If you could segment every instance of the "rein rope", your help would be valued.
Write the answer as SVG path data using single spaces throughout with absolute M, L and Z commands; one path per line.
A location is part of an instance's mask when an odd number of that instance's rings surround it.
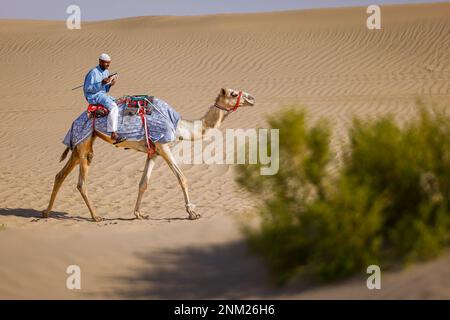
M 141 118 L 142 123 L 144 127 L 145 133 L 146 142 L 147 146 L 147 150 L 148 156 L 151 156 L 155 154 L 156 152 L 155 146 L 153 142 L 151 141 L 150 140 L 148 134 L 148 130 L 146 114 L 145 108 L 138 100 L 139 111 L 138 111 Z
M 147 147 L 147 152 L 149 156 L 155 155 L 156 151 L 155 144 L 149 139 L 148 132 L 148 128 L 146 114 L 145 106 L 140 104 L 138 100 L 138 105 L 139 107 L 138 112 L 140 116 L 142 123 L 144 127 Z M 94 105 L 90 104 L 87 109 L 87 113 L 92 119 L 92 135 L 95 136 L 95 126 L 96 112 L 100 110 L 107 115 L 110 111 L 102 105 Z M 240 91 L 239 92 L 235 106 L 231 108 L 226 108 L 221 106 L 216 103 L 213 106 L 217 108 L 227 112 L 227 114 L 233 113 L 239 108 L 243 93 L 244 92 Z M 152 103 L 147 99 L 145 99 L 149 104 L 153 106 L 153 108 L 163 116 L 167 118 L 164 114 L 155 107 L 153 103 Z

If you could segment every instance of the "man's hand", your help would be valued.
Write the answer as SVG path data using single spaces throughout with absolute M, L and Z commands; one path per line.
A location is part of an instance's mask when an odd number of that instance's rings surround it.
M 114 85 L 118 77 L 117 75 L 118 74 L 109 76 L 106 78 L 102 80 L 102 85 L 106 85 L 111 84 L 109 85 Z
M 111 80 L 110 84 L 111 86 L 115 85 L 116 82 L 118 78 L 118 77 L 117 73 L 116 75 L 111 76 Z
M 104 85 L 108 84 L 110 81 L 111 76 L 110 78 L 110 76 L 102 80 L 101 84 Z

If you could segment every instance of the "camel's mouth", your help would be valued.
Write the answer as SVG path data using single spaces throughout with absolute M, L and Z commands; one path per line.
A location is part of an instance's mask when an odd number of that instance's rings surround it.
M 250 106 L 254 106 L 255 105 L 255 101 L 254 97 L 248 94 L 247 93 L 244 97 L 245 102 Z

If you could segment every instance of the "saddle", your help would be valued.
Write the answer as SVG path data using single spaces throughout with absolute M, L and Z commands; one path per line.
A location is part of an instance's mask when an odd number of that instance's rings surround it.
M 156 152 L 156 148 L 154 143 L 150 139 L 148 133 L 147 119 L 145 115 L 150 115 L 153 111 L 154 106 L 153 101 L 154 97 L 146 95 L 135 95 L 131 96 L 124 96 L 115 100 L 118 105 L 126 104 L 123 110 L 123 115 L 129 116 L 133 116 L 140 115 L 145 132 L 146 142 L 149 156 L 153 156 Z M 95 119 L 104 117 L 109 114 L 109 110 L 104 106 L 100 104 L 95 105 L 93 104 L 89 104 L 87 111 L 89 119 L 92 119 L 93 135 L 95 131 Z
M 125 107 L 123 111 L 124 115 L 131 116 L 136 115 L 140 112 L 141 108 L 143 113 L 150 115 L 153 111 L 153 96 L 143 95 L 134 95 L 130 96 L 124 96 L 116 100 L 118 105 L 125 104 Z
M 150 115 L 153 111 L 153 96 L 143 95 L 134 95 L 130 96 L 124 96 L 116 100 L 117 105 L 125 104 L 125 107 L 123 111 L 125 115 L 130 116 L 138 114 L 141 108 L 144 109 L 141 111 L 148 115 Z M 89 118 L 101 118 L 106 116 L 109 114 L 109 110 L 104 106 L 100 104 L 89 104 L 87 110 Z

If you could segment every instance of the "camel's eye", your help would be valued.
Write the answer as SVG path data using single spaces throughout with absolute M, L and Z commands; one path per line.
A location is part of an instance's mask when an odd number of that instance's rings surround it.
M 239 95 L 237 93 L 233 92 L 231 92 L 231 96 L 233 97 L 237 97 Z

